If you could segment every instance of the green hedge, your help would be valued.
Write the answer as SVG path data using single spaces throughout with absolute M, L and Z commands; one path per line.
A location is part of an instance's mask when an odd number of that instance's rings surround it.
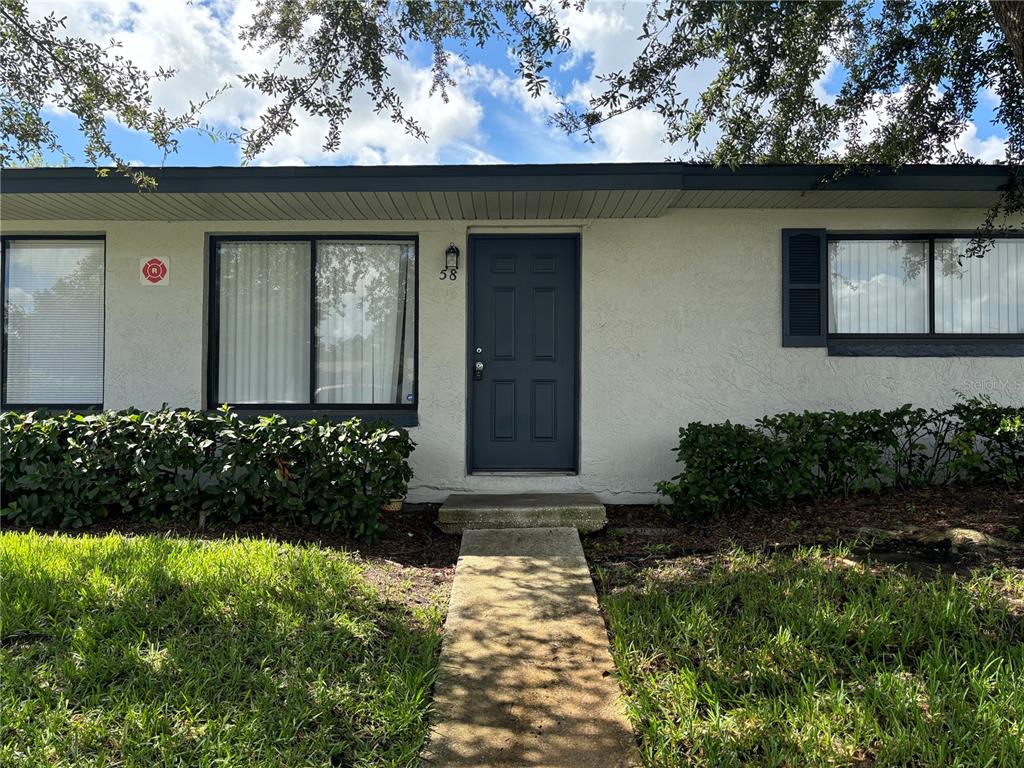
M 0 519 L 7 523 L 69 527 L 87 525 L 113 514 L 134 516 L 147 520 L 187 519 L 197 522 L 260 519 L 302 521 L 372 539 L 382 529 L 381 505 L 403 496 L 412 473 L 407 460 L 414 446 L 405 430 L 364 424 L 358 418 L 342 423 L 290 423 L 280 415 L 245 419 L 225 407 L 214 412 L 163 409 L 158 411 L 109 411 L 92 415 L 20 413 L 0 413 L 3 489 Z
M 713 517 L 722 512 L 766 507 L 800 500 L 841 496 L 860 491 L 877 491 L 886 486 L 909 488 L 956 480 L 1000 479 L 1012 484 L 1024 484 L 1024 408 L 1004 407 L 978 396 L 958 403 L 948 410 L 922 409 L 906 405 L 890 411 L 872 410 L 848 413 L 840 411 L 789 413 L 763 417 L 753 425 L 692 423 L 681 429 L 677 456 L 683 470 L 670 481 L 657 484 L 658 491 L 671 498 L 674 510 L 682 516 L 699 519 Z

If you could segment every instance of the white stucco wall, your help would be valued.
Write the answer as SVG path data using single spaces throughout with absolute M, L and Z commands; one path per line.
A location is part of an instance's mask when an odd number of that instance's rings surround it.
M 981 221 L 982 211 L 927 210 L 786 210 L 672 210 L 660 219 L 498 223 L 494 222 L 4 222 L 4 234 L 99 233 L 107 237 L 105 395 L 107 408 L 204 405 L 206 244 L 208 234 L 341 233 L 418 234 L 420 239 L 420 313 L 419 426 L 411 431 L 417 443 L 411 500 L 439 500 L 452 490 L 492 492 L 590 490 L 609 503 L 650 500 L 654 483 L 675 473 L 672 451 L 678 427 L 690 421 L 750 421 L 766 413 L 795 409 L 890 407 L 906 402 L 927 406 L 950 403 L 956 391 L 990 394 L 1001 402 L 1024 404 L 1024 358 L 903 358 L 829 357 L 824 349 L 794 349 L 781 347 L 781 228 L 822 227 L 834 230 L 968 230 Z M 465 470 L 466 272 L 455 282 L 437 280 L 446 245 L 454 240 L 465 255 L 469 231 L 580 231 L 582 239 L 581 468 L 579 476 L 467 476 Z M 138 277 L 140 256 L 170 257 L 172 282 L 166 287 L 142 287 Z

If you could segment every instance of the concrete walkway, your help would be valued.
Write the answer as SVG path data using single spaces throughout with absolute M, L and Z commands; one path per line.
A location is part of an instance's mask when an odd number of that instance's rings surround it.
M 633 734 L 624 716 L 604 624 L 577 531 L 571 527 L 465 531 L 450 601 L 439 673 L 435 687 L 431 741 L 423 756 L 426 766 L 488 768 L 543 766 L 547 768 L 618 768 L 640 765 Z

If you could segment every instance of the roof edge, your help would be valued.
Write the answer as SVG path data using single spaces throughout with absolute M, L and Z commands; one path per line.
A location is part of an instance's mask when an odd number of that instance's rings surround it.
M 157 191 L 145 194 L 188 193 L 336 192 L 507 192 L 541 190 L 617 190 L 621 189 L 795 191 L 832 190 L 1002 191 L 1009 181 L 1009 168 L 1004 165 L 907 165 L 897 169 L 882 165 L 864 166 L 846 173 L 845 166 L 834 164 L 798 165 L 745 165 L 734 168 L 704 164 L 666 162 L 662 163 L 629 163 L 424 166 L 357 166 L 189 167 L 139 168 L 158 180 Z M 130 181 L 112 170 L 102 177 L 95 168 L 55 168 L 4 169 L 0 178 L 0 194 L 83 193 L 121 193 L 138 191 Z

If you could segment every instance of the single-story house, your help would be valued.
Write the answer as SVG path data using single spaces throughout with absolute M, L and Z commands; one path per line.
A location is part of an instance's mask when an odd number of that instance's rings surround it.
M 1009 177 L 1001 166 L 915 166 L 843 174 L 824 166 L 749 166 L 730 170 L 687 163 L 473 167 L 155 168 L 158 190 L 138 193 L 125 179 L 80 168 L 4 169 L 1 181 L 4 298 L 3 407 L 210 408 L 226 402 L 246 411 L 339 417 L 355 414 L 408 426 L 416 442 L 410 500 L 442 500 L 449 492 L 594 492 L 604 502 L 650 501 L 657 481 L 673 476 L 677 428 L 692 421 L 742 421 L 785 410 L 944 405 L 963 393 L 985 393 L 1006 404 L 1024 404 L 1024 239 L 1000 238 L 985 258 L 958 258 Z

